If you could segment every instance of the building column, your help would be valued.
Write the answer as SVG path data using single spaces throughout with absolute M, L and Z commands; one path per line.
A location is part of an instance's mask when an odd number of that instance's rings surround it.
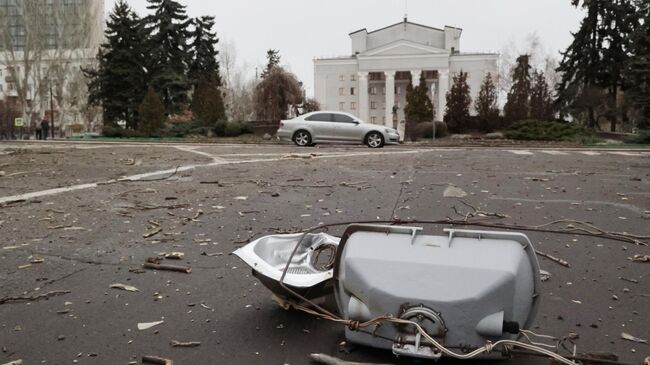
M 386 90 L 385 99 L 385 126 L 392 128 L 393 124 L 393 107 L 395 104 L 395 71 L 385 71 L 385 86 Z
M 414 88 L 419 85 L 420 78 L 421 76 L 422 70 L 412 70 L 410 71 L 411 75 L 411 79 L 412 85 Z
M 444 69 L 442 70 L 438 70 L 438 110 L 436 110 L 436 120 L 442 121 L 444 118 L 446 106 L 446 96 L 449 89 L 449 69 Z
M 357 114 L 362 121 L 369 122 L 369 108 L 368 85 L 368 72 L 358 72 L 358 85 L 359 85 L 358 89 L 359 95 L 358 112 Z

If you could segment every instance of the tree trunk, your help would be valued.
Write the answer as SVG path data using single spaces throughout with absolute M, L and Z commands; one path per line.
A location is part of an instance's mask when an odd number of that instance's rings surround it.
M 595 116 L 595 112 L 593 107 L 589 107 L 588 110 L 589 121 L 588 122 L 588 128 L 593 129 L 595 129 L 597 124 L 597 122 Z

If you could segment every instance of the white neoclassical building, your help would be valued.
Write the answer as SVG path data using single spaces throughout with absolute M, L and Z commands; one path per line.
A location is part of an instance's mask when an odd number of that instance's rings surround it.
M 436 113 L 436 120 L 442 120 L 446 103 L 446 95 L 454 74 L 461 71 L 468 73 L 468 81 L 474 98 L 478 93 L 482 81 L 486 73 L 497 74 L 499 54 L 489 53 L 460 53 L 460 40 L 463 29 L 447 26 L 442 29 L 411 23 L 405 17 L 402 22 L 371 32 L 363 29 L 350 33 L 352 52 L 350 56 L 314 59 L 315 87 L 315 97 L 323 110 L 339 110 L 349 112 L 368 122 L 399 128 L 403 135 L 406 88 L 411 79 L 415 86 L 423 73 L 431 92 L 431 97 Z

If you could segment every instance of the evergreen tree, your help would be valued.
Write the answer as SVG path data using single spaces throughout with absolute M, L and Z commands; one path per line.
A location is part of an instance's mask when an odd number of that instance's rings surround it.
M 428 122 L 433 121 L 435 117 L 433 105 L 429 96 L 429 88 L 427 87 L 426 80 L 422 72 L 419 82 L 419 86 L 413 87 L 411 83 L 407 86 L 406 100 L 407 104 L 404 109 L 406 120 L 406 135 L 413 141 L 415 141 L 417 137 L 417 125 L 422 122 Z
M 139 107 L 139 112 L 141 120 L 139 127 L 139 131 L 146 135 L 152 135 L 164 127 L 166 117 L 165 114 L 165 109 L 160 97 L 150 85 L 148 91 Z
M 303 94 L 302 88 L 294 74 L 286 71 L 281 66 L 273 66 L 263 80 L 256 86 L 254 96 L 255 111 L 258 119 L 270 121 L 278 121 L 286 118 L 290 106 L 293 106 L 302 102 Z
M 595 94 L 595 89 L 600 88 L 606 90 L 610 98 L 609 109 L 616 109 L 619 88 L 624 85 L 623 72 L 623 66 L 629 57 L 628 53 L 630 34 L 638 22 L 634 7 L 629 0 L 572 0 L 573 6 L 585 8 L 587 13 L 578 32 L 574 34 L 574 40 L 563 54 L 563 58 L 557 71 L 562 74 L 561 82 L 557 85 L 558 96 L 557 105 L 563 109 L 583 106 L 587 114 L 587 126 L 595 129 L 597 121 L 595 106 L 595 102 L 584 103 L 585 97 L 582 93 Z M 617 116 L 615 111 L 611 120 L 611 129 L 616 130 Z
M 553 109 L 553 103 L 546 77 L 542 71 L 535 71 L 533 74 L 533 83 L 530 96 L 530 118 L 538 120 L 552 120 L 554 112 Z
M 444 120 L 447 125 L 449 131 L 453 133 L 460 133 L 465 131 L 469 128 L 470 116 L 471 97 L 470 88 L 467 82 L 468 73 L 462 71 L 453 77 L 453 84 L 446 96 L 446 108 Z
M 267 65 L 261 76 L 264 79 L 271 71 L 274 67 L 279 66 L 280 60 L 279 50 L 278 50 L 271 49 L 267 50 Z
M 141 21 L 125 1 L 120 0 L 115 5 L 109 16 L 106 27 L 106 43 L 102 44 L 98 53 L 99 68 L 95 70 L 83 69 L 86 76 L 90 78 L 89 87 L 89 103 L 93 105 L 102 105 L 104 125 L 116 126 L 118 121 L 125 120 L 127 128 L 138 129 L 138 109 L 146 90 L 146 75 L 144 65 L 144 46 L 145 32 Z
M 193 40 L 191 46 L 193 57 L 189 67 L 188 76 L 192 84 L 196 86 L 201 79 L 209 79 L 217 82 L 219 87 L 222 84 L 219 69 L 219 63 L 217 59 L 218 53 L 216 46 L 219 41 L 216 35 L 212 30 L 215 24 L 214 17 L 208 16 L 193 19 L 194 29 L 191 35 Z
M 491 73 L 487 73 L 483 81 L 476 101 L 475 102 L 475 108 L 480 125 L 478 127 L 485 132 L 492 132 L 497 126 L 499 118 L 498 95 L 496 86 Z
M 213 73 L 211 78 L 200 78 L 194 93 L 191 105 L 191 110 L 202 123 L 207 126 L 215 126 L 218 121 L 226 120 L 225 108 L 220 88 L 221 81 L 217 74 Z
M 150 79 L 154 87 L 161 96 L 167 112 L 174 113 L 182 110 L 189 100 L 188 93 L 191 86 L 187 76 L 188 65 L 191 60 L 191 53 L 188 48 L 188 40 L 189 36 L 188 27 L 189 23 L 184 6 L 173 0 L 146 0 L 150 4 L 146 7 L 154 12 L 146 18 L 151 35 L 149 39 L 150 61 L 149 69 Z
M 512 73 L 512 87 L 508 94 L 506 104 L 504 110 L 506 119 L 510 122 L 524 120 L 530 117 L 530 106 L 531 80 L 529 59 L 529 55 L 522 55 L 517 59 L 517 63 Z
M 630 100 L 633 107 L 638 110 L 637 126 L 642 129 L 650 129 L 650 0 L 640 0 L 637 2 L 638 12 L 642 21 L 632 35 L 631 39 L 632 56 L 628 62 L 625 75 L 627 80 L 627 89 L 625 93 L 627 99 Z

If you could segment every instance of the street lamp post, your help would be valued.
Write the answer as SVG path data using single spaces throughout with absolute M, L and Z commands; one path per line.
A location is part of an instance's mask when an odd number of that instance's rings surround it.
M 51 138 L 54 139 L 54 121 L 53 104 L 53 100 L 52 85 L 50 81 L 50 113 L 51 133 Z

